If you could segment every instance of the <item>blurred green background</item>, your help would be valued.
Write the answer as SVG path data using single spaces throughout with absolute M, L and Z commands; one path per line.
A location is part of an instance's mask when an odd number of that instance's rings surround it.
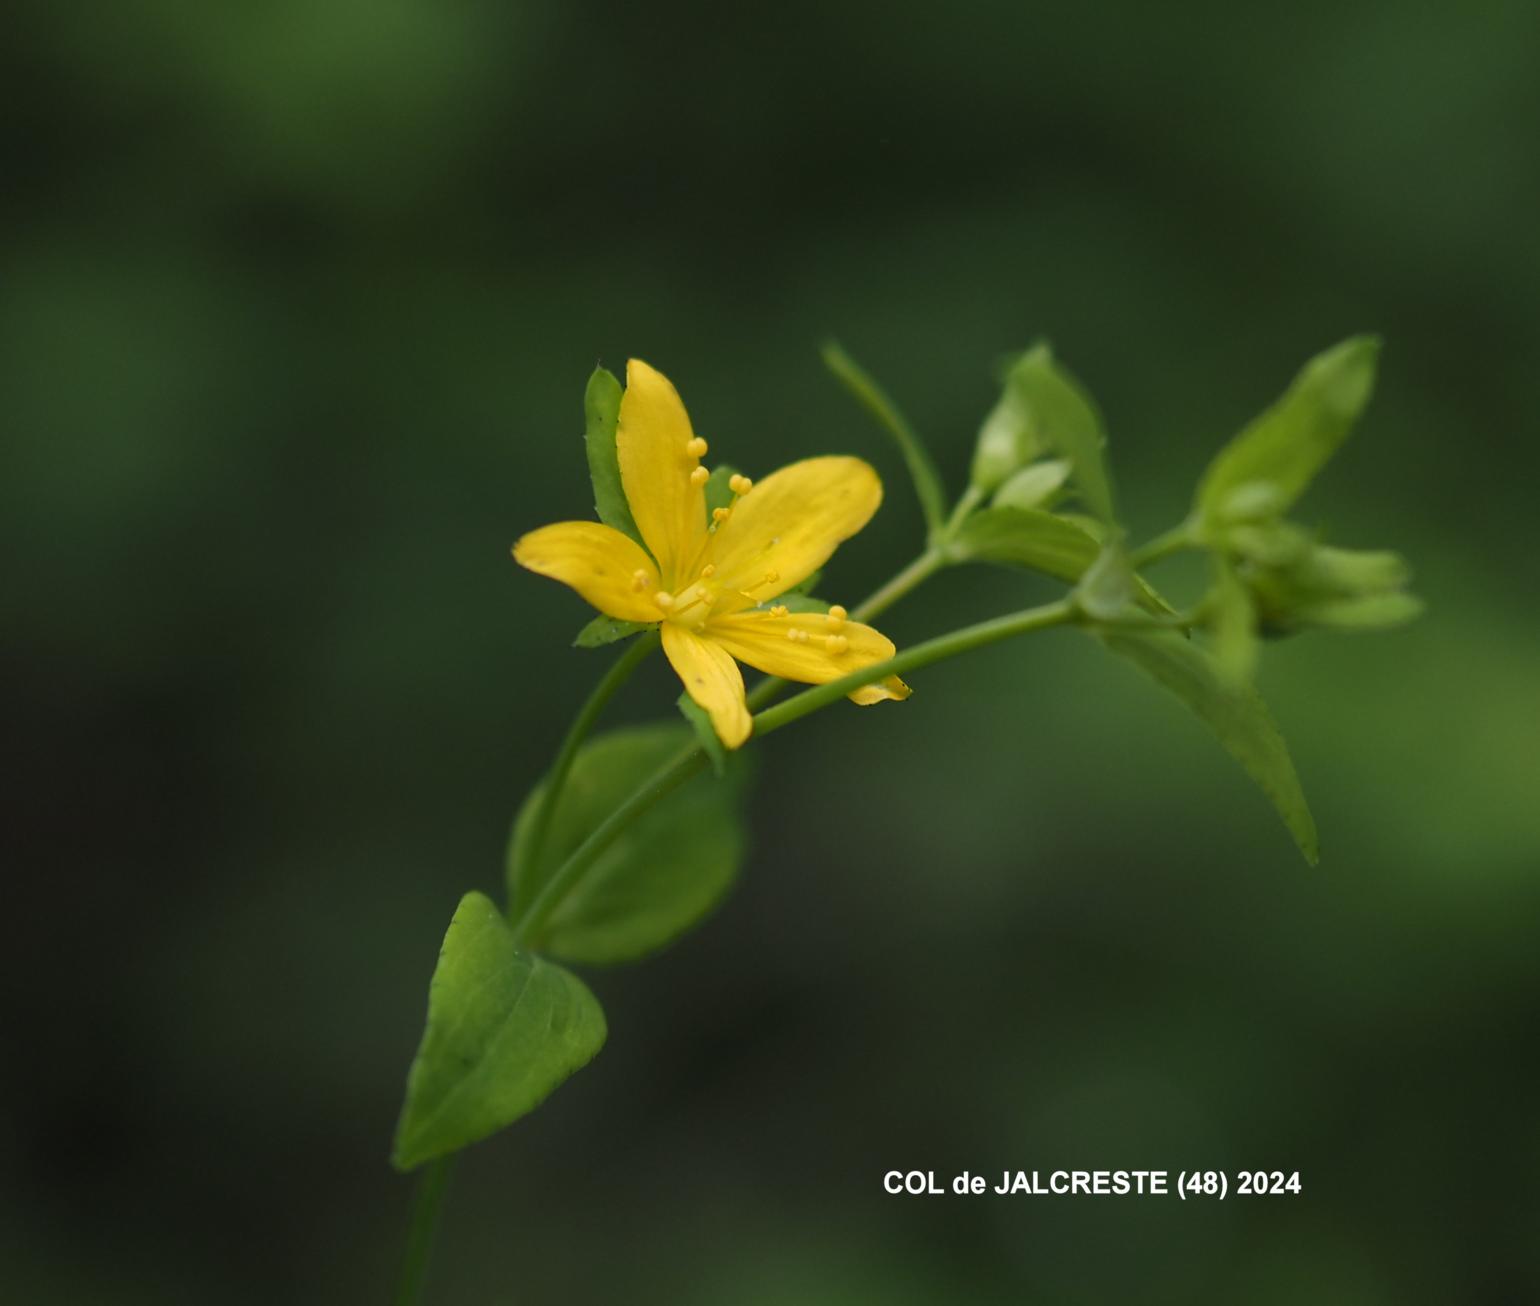
M 1514 1302 L 1540 1295 L 1540 1139 L 1532 1048 L 1540 1015 L 1540 716 L 1533 418 L 1540 342 L 1540 9 L 1530 3 L 780 5 L 310 2 L 65 6 L 20 0 L 0 54 L 4 243 L 0 301 L 8 911 L 0 1285 L 7 1302 L 370 1303 L 387 1295 L 411 1196 L 385 1156 L 441 933 L 463 889 L 498 890 L 505 823 L 608 655 L 568 649 L 582 603 L 511 565 L 508 544 L 528 527 L 588 512 L 579 401 L 592 364 L 640 354 L 673 376 L 715 453 L 758 475 L 799 455 L 844 450 L 874 459 L 889 483 L 886 507 L 828 573 L 827 597 L 854 601 L 913 554 L 920 521 L 897 458 L 821 368 L 816 343 L 834 332 L 902 401 L 958 490 L 999 357 L 1046 333 L 1105 408 L 1126 512 L 1141 537 L 1177 519 L 1207 455 L 1321 347 L 1362 328 L 1388 340 L 1372 413 L 1300 510 L 1344 544 L 1403 548 L 1430 614 L 1405 633 L 1273 645 L 1262 678 L 1318 812 L 1325 861 L 1307 870 L 1264 801 L 1182 710 L 1075 632 L 1049 633 L 922 673 L 906 706 L 833 710 L 765 744 L 744 883 L 710 923 L 651 964 L 589 976 L 611 1017 L 608 1049 L 534 1116 L 466 1157 L 455 1182 L 430 1300 L 448 1303 Z M 1245 1201 L 887 1198 L 884 1171 L 1059 1167 L 1298 1168 L 1304 1196 Z M 901 643 L 1052 592 L 1026 577 L 982 570 L 948 579 L 883 622 Z M 676 688 L 656 665 L 629 690 L 617 720 L 670 713 Z

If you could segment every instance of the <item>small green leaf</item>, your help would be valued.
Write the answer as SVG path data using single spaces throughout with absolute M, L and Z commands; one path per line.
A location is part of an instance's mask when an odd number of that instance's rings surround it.
M 686 693 L 681 693 L 676 701 L 680 712 L 693 731 L 697 740 L 710 762 L 714 775 L 719 779 L 724 776 L 728 762 L 727 752 L 715 730 L 709 714 Z
M 746 845 L 739 811 L 746 767 L 743 758 L 734 753 L 722 781 L 705 774 L 690 779 L 638 818 L 600 856 L 548 920 L 536 945 L 555 956 L 579 962 L 608 963 L 629 960 L 662 947 L 698 921 L 723 897 L 736 875 Z M 690 729 L 681 722 L 618 730 L 595 737 L 579 752 L 551 820 L 538 867 L 529 865 L 526 848 L 533 809 L 544 786 L 530 794 L 516 817 L 508 852 L 509 901 L 530 902 L 552 873 L 595 827 L 636 789 L 641 779 L 659 770 L 693 742 Z
M 1314 357 L 1304 366 L 1283 396 L 1230 441 L 1213 460 L 1199 483 L 1194 510 L 1199 522 L 1210 528 L 1224 524 L 1227 516 L 1251 501 L 1258 492 L 1251 488 L 1259 484 L 1274 487 L 1273 510 L 1282 513 L 1295 501 L 1346 438 L 1372 393 L 1379 347 L 1378 338 L 1357 335 Z
M 617 378 L 603 367 L 597 367 L 588 381 L 584 398 L 585 424 L 585 443 L 596 511 L 601 521 L 642 543 L 641 537 L 633 519 L 621 480 L 615 441 L 623 389 Z
M 1321 600 L 1300 605 L 1290 615 L 1295 624 L 1348 631 L 1386 629 L 1405 624 L 1419 617 L 1424 612 L 1425 604 L 1415 595 L 1397 591 Z
M 933 461 L 920 439 L 890 399 L 863 369 L 834 341 L 823 346 L 822 357 L 831 372 L 892 437 L 900 449 L 914 485 L 928 529 L 933 536 L 942 530 L 947 515 L 945 491 Z
M 1101 554 L 1103 542 L 1088 526 L 1067 517 L 1037 509 L 1015 508 L 988 508 L 973 514 L 962 524 L 947 552 L 951 562 L 985 561 L 1027 568 L 1072 584 L 1077 584 Z M 1155 613 L 1169 613 L 1173 610 L 1141 577 L 1135 577 L 1140 605 Z
M 1031 417 L 1016 386 L 1011 382 L 1008 367 L 1001 395 L 980 426 L 970 470 L 970 484 L 983 495 L 992 492 L 1043 450 Z M 1019 506 L 1040 506 L 1034 503 Z
M 568 1077 L 590 1061 L 604 1044 L 607 1028 L 602 1008 L 584 984 L 569 972 L 518 948 L 507 922 L 487 896 L 471 892 L 463 898 L 449 926 L 429 990 L 427 1028 L 408 1077 L 406 1098 L 395 1137 L 393 1164 L 402 1171 L 469 1145 L 528 1114 Z
M 1047 508 L 1060 497 L 1059 493 L 1074 469 L 1068 459 L 1047 459 L 1027 465 L 1010 477 L 995 494 L 992 502 L 995 507 Z
M 602 647 L 627 638 L 652 628 L 649 624 L 631 622 L 600 614 L 584 626 L 573 640 L 574 647 L 589 648 Z
M 1088 509 L 1098 518 L 1109 523 L 1115 519 L 1112 489 L 1104 454 L 1106 438 L 1101 417 L 1087 391 L 1055 360 L 1047 343 L 1040 343 L 1021 356 L 1009 373 L 1008 382 L 1028 419 L 1035 446 L 1056 451 L 1072 464 L 1071 479 Z
M 1286 746 L 1261 697 L 1250 687 L 1234 688 L 1225 683 L 1209 653 L 1174 632 L 1102 632 L 1098 636 L 1107 648 L 1136 665 L 1184 703 L 1197 715 L 1265 793 L 1283 820 L 1308 863 L 1315 865 L 1320 858 L 1317 831 Z

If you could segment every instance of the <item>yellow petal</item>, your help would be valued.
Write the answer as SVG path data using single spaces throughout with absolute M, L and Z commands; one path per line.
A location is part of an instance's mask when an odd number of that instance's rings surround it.
M 647 364 L 634 358 L 627 364 L 627 384 L 620 405 L 616 444 L 622 483 L 636 525 L 658 564 L 665 588 L 671 590 L 694 578 L 684 574 L 697 560 L 706 542 L 705 491 L 691 476 L 700 460 L 686 448 L 694 437 L 687 413 L 671 381 Z
M 746 741 L 752 729 L 752 720 L 746 705 L 742 676 L 735 662 L 725 649 L 678 623 L 664 622 L 661 628 L 664 651 L 693 701 L 708 713 L 718 737 L 727 748 L 736 749 Z
M 806 683 L 823 684 L 895 655 L 893 643 L 872 627 L 848 621 L 833 622 L 824 614 L 805 613 L 776 616 L 767 610 L 712 617 L 706 628 L 705 635 L 742 662 L 774 676 Z M 860 705 L 909 697 L 909 688 L 895 676 L 860 688 L 847 696 Z
M 881 482 L 869 464 L 853 457 L 829 456 L 795 462 L 755 483 L 748 494 L 738 499 L 712 539 L 708 557 L 715 565 L 722 595 L 715 610 L 733 612 L 772 598 L 796 585 L 825 563 L 840 543 L 862 529 L 882 500 Z
M 563 522 L 527 533 L 513 547 L 513 558 L 524 567 L 567 584 L 603 613 L 627 621 L 656 622 L 661 614 L 650 597 L 660 584 L 653 560 L 627 535 L 597 522 Z

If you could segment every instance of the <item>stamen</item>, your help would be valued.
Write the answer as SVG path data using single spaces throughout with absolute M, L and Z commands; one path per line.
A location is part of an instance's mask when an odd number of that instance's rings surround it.
M 761 583 L 766 585 L 778 583 L 780 576 L 777 571 L 772 570 L 765 573 Z
M 769 610 L 769 614 L 774 617 L 781 618 L 785 617 L 790 614 L 787 605 L 778 604 L 773 606 Z
M 703 438 L 696 436 L 687 442 L 685 448 L 688 455 L 697 458 L 705 457 L 708 451 L 708 444 Z
M 748 477 L 741 474 L 734 474 L 729 481 L 729 488 L 735 495 L 742 496 L 747 494 L 752 488 L 752 480 Z
M 839 655 L 848 651 L 849 641 L 847 637 L 841 634 L 824 636 L 825 649 L 832 654 Z
M 654 593 L 653 598 L 654 603 L 665 612 L 671 609 L 675 603 L 675 599 L 673 595 L 666 591 L 660 590 Z
M 703 567 L 701 574 L 703 578 L 709 578 L 715 575 L 717 569 L 715 564 L 709 563 Z
M 710 474 L 709 470 L 703 465 L 697 465 L 690 474 L 690 480 L 693 486 L 704 486 L 709 479 Z
M 716 507 L 712 513 L 714 522 L 719 525 L 727 520 L 731 514 L 730 508 L 726 507 Z
M 643 592 L 646 588 L 648 579 L 648 575 L 645 570 L 639 569 L 634 572 L 632 582 L 632 589 L 636 592 Z
M 831 631 L 839 631 L 848 617 L 848 612 L 843 606 L 836 604 L 830 606 L 827 612 L 827 622 Z

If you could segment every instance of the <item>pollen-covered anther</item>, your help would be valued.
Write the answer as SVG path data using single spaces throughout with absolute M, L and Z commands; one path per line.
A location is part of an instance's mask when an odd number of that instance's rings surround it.
M 670 592 L 659 590 L 653 594 L 653 602 L 662 610 L 666 612 L 670 610 L 675 604 L 675 598 Z
M 704 457 L 708 451 L 708 442 L 699 436 L 695 436 L 687 442 L 685 447 L 687 455 L 697 458 Z
M 807 631 L 794 627 L 787 630 L 788 639 L 792 642 L 797 643 L 808 643 L 810 638 Z
M 708 579 L 715 575 L 717 569 L 715 564 L 709 563 L 703 567 L 701 574 L 702 578 Z
M 747 494 L 751 490 L 753 482 L 749 477 L 741 474 L 734 474 L 729 481 L 729 488 L 735 495 L 742 496 Z
M 835 655 L 842 654 L 849 650 L 849 638 L 842 634 L 826 635 L 824 641 L 825 647 L 828 652 Z
M 717 507 L 712 510 L 713 521 L 719 525 L 727 520 L 731 514 L 730 508 L 724 507 Z
M 648 575 L 646 571 L 638 568 L 633 574 L 632 581 L 632 590 L 639 593 L 645 591 L 648 581 Z
M 710 471 L 703 465 L 697 465 L 690 474 L 690 480 L 693 486 L 704 486 L 710 477 Z
M 836 604 L 829 607 L 826 616 L 827 626 L 831 632 L 840 631 L 848 617 L 848 612 L 843 606 Z
M 773 617 L 783 618 L 790 614 L 787 605 L 774 605 L 769 610 L 769 614 Z
M 779 582 L 780 576 L 778 571 L 772 570 L 765 573 L 762 580 L 762 584 L 769 585 L 774 584 Z

